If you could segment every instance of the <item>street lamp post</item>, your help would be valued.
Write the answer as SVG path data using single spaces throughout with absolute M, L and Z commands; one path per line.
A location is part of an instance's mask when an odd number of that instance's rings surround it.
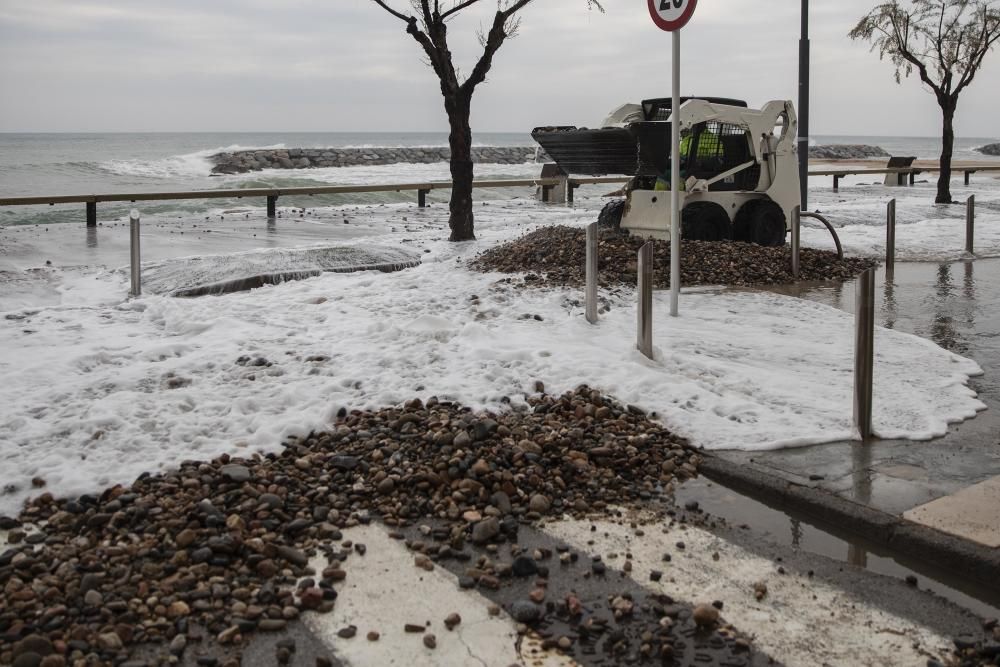
M 802 211 L 808 211 L 808 171 L 809 149 L 809 115 L 810 45 L 808 27 L 808 0 L 801 0 L 801 35 L 799 45 L 799 91 L 798 114 L 799 122 L 798 149 L 801 207 Z

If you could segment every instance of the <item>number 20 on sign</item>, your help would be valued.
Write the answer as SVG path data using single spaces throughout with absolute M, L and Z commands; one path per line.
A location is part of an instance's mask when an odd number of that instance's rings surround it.
M 650 14 L 654 23 L 663 30 L 670 32 L 681 29 L 689 21 L 695 10 L 697 0 L 647 0 Z

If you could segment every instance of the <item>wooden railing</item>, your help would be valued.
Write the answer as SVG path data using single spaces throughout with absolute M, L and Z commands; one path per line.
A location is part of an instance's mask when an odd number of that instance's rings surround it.
M 49 205 L 79 203 L 85 203 L 87 226 L 97 226 L 97 204 L 103 202 L 123 202 L 235 198 L 265 198 L 267 203 L 267 217 L 275 217 L 277 198 L 284 196 L 302 196 L 389 192 L 416 191 L 420 208 L 426 206 L 426 197 L 429 192 L 440 189 L 451 189 L 451 181 L 368 185 L 338 185 L 309 187 L 200 190 L 176 192 L 154 192 L 16 197 L 0 197 L 0 206 Z M 583 185 L 624 183 L 631 179 L 625 176 L 603 177 L 561 177 L 526 179 L 481 180 L 472 183 L 475 188 L 540 187 L 542 191 L 542 201 L 549 201 L 553 188 L 565 186 L 567 202 L 572 202 L 575 189 Z M 840 179 L 848 175 L 885 174 L 898 174 L 898 184 L 904 185 L 908 177 L 911 186 L 917 173 L 940 171 L 935 167 L 877 168 L 818 169 L 807 172 L 812 176 L 832 176 L 834 191 L 838 190 Z M 952 170 L 964 172 L 967 186 L 970 174 L 982 171 L 1000 171 L 1000 165 L 994 166 L 954 166 Z
M 848 175 L 897 174 L 897 185 L 905 185 L 908 179 L 909 185 L 913 185 L 916 176 L 922 173 L 940 172 L 940 167 L 918 167 L 886 168 L 870 168 L 866 167 L 852 168 L 817 169 L 808 172 L 810 176 L 833 176 L 833 190 L 838 192 L 840 179 Z M 994 166 L 952 166 L 952 172 L 964 172 L 964 185 L 968 186 L 970 182 L 970 175 L 981 171 L 983 172 L 1000 171 L 1000 165 Z
M 124 202 L 236 198 L 266 198 L 268 217 L 274 217 L 277 199 L 282 196 L 303 196 L 387 192 L 417 191 L 419 207 L 426 207 L 426 195 L 435 189 L 451 189 L 451 181 L 433 182 L 368 185 L 338 185 L 309 187 L 200 190 L 176 192 L 147 192 L 79 195 L 59 195 L 0 198 L 0 206 L 48 205 L 78 203 L 86 204 L 87 226 L 96 226 L 97 204 L 103 202 Z M 565 183 L 567 187 L 567 199 L 572 202 L 574 190 L 583 184 L 625 183 L 628 177 L 555 178 L 484 180 L 474 182 L 474 188 L 542 187 L 542 201 L 547 201 L 553 188 Z

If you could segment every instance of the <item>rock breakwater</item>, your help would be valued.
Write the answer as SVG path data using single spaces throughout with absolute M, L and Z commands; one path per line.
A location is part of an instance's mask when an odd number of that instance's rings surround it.
M 403 163 L 430 163 L 447 162 L 450 158 L 449 147 L 422 147 L 321 148 L 262 149 L 218 153 L 210 158 L 215 163 L 212 174 L 226 174 L 243 173 L 268 169 L 293 169 L 379 165 Z M 542 162 L 550 160 L 541 148 L 533 146 L 507 147 L 483 147 L 472 147 L 472 160 L 477 163 L 518 164 L 534 161 Z
M 977 151 L 986 155 L 993 156 L 1000 156 L 1000 143 L 993 143 L 995 144 L 990 144 L 974 149 Z
M 868 145 L 854 145 L 847 144 L 843 145 L 829 145 L 811 146 L 809 149 L 809 157 L 813 159 L 840 160 L 877 158 L 884 157 L 890 157 L 889 153 L 880 147 Z

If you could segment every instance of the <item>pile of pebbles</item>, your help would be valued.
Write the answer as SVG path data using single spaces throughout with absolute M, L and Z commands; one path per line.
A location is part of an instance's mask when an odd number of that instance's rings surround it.
M 552 226 L 532 231 L 513 241 L 488 249 L 475 258 L 470 265 L 474 270 L 513 273 L 529 272 L 525 280 L 536 285 L 581 286 L 585 283 L 586 233 L 582 227 Z M 796 283 L 791 273 L 789 248 L 767 247 L 737 241 L 682 241 L 681 258 L 681 281 L 684 286 L 702 285 L 751 286 Z M 599 283 L 605 287 L 635 285 L 637 278 L 637 254 L 645 240 L 617 230 L 600 230 L 598 245 Z M 800 254 L 800 281 L 850 280 L 863 271 L 876 265 L 874 259 L 839 257 L 833 252 L 802 247 Z M 654 241 L 654 285 L 659 288 L 670 287 L 670 241 Z
M 516 542 L 518 527 L 550 515 L 589 515 L 606 513 L 610 507 L 658 499 L 678 482 L 696 475 L 700 456 L 634 406 L 624 406 L 584 386 L 558 397 L 547 394 L 540 382 L 526 403 L 501 414 L 477 413 L 457 403 L 428 399 L 377 411 L 341 411 L 334 430 L 286 440 L 282 452 L 239 459 L 223 456 L 210 462 L 185 461 L 172 473 L 142 475 L 132 484 L 73 499 L 57 499 L 49 492 L 32 499 L 18 517 L 0 517 L 0 529 L 7 530 L 10 547 L 0 555 L 0 663 L 21 667 L 124 662 L 141 646 L 159 646 L 162 654 L 183 657 L 187 647 L 208 638 L 238 654 L 240 644 L 250 633 L 281 631 L 304 610 L 331 611 L 337 600 L 336 584 L 349 576 L 351 558 L 364 558 L 367 548 L 344 539 L 342 530 L 377 519 L 398 537 L 421 521 L 435 520 L 445 542 L 434 549 L 433 558 L 470 559 L 470 549 Z M 513 568 L 479 575 L 472 585 L 493 588 Z M 313 557 L 322 557 L 323 567 L 309 566 Z

